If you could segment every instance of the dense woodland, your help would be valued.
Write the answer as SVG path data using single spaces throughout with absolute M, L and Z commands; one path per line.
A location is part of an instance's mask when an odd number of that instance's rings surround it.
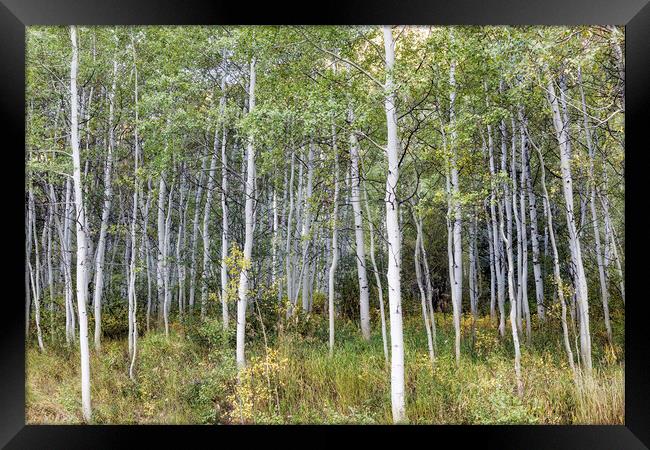
M 25 324 L 28 343 L 28 422 L 243 423 L 623 423 L 624 272 L 624 34 L 619 27 L 28 27 L 27 32 L 25 236 Z

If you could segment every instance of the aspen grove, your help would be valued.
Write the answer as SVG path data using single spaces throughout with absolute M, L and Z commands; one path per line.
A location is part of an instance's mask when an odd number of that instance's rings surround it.
M 36 27 L 27 28 L 25 188 L 25 325 L 27 340 L 27 418 L 36 423 L 624 423 L 623 361 L 625 304 L 624 149 L 624 29 L 610 26 L 559 27 L 243 26 Z

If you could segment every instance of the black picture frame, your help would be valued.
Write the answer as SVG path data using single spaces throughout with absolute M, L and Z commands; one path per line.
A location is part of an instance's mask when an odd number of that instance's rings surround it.
M 2 174 L 4 209 L 7 213 L 2 222 L 8 228 L 1 239 L 5 281 L 0 295 L 4 320 L 0 330 L 0 445 L 9 448 L 98 448 L 131 447 L 137 442 L 146 442 L 146 446 L 187 448 L 194 439 L 206 440 L 211 445 L 233 445 L 228 437 L 249 446 L 252 435 L 268 440 L 261 445 L 303 446 L 326 445 L 352 437 L 362 438 L 366 444 L 412 445 L 419 440 L 424 445 L 445 445 L 514 449 L 552 448 L 557 449 L 634 449 L 650 447 L 650 353 L 645 330 L 648 310 L 642 287 L 647 276 L 642 257 L 648 253 L 644 213 L 648 203 L 644 190 L 644 159 L 648 146 L 644 133 L 650 124 L 650 9 L 647 0 L 551 0 L 541 1 L 511 0 L 399 1 L 395 0 L 331 1 L 311 6 L 212 1 L 134 0 L 0 0 L 0 117 L 3 170 Z M 113 426 L 25 425 L 25 352 L 23 288 L 24 250 L 22 235 L 24 231 L 24 195 L 18 188 L 24 182 L 25 114 L 25 27 L 30 25 L 191 24 L 257 24 L 461 24 L 556 25 L 601 24 L 626 25 L 626 130 L 625 225 L 626 285 L 631 303 L 626 309 L 625 370 L 625 426 L 378 426 L 367 428 L 352 426 L 248 426 Z

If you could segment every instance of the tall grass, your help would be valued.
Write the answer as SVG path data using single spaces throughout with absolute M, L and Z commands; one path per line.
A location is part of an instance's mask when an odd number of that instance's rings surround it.
M 384 359 L 380 333 L 376 329 L 370 342 L 363 341 L 356 325 L 350 322 L 337 323 L 337 343 L 333 357 L 329 357 L 326 341 L 327 323 L 321 316 L 312 316 L 309 320 L 268 335 L 267 345 L 253 332 L 247 349 L 248 367 L 237 376 L 232 333 L 224 334 L 218 321 L 173 326 L 169 338 L 155 331 L 140 338 L 135 383 L 128 378 L 127 343 L 122 338 L 103 342 L 101 353 L 92 353 L 91 367 L 93 418 L 94 423 L 353 423 L 370 424 L 391 422 L 390 394 L 390 371 Z M 428 356 L 425 333 L 419 317 L 407 317 L 405 323 L 407 418 L 412 424 L 622 424 L 624 420 L 624 393 L 621 342 L 600 351 L 591 377 L 574 377 L 568 366 L 559 335 L 553 324 L 536 324 L 531 345 L 522 347 L 522 371 L 525 394 L 520 398 L 516 392 L 511 344 L 508 339 L 501 340 L 489 318 L 479 318 L 473 339 L 470 318 L 463 319 L 464 336 L 461 362 L 457 367 L 453 354 L 453 329 L 449 316 L 438 314 L 438 357 L 432 366 Z M 77 350 L 51 345 L 44 354 L 31 345 L 27 355 L 27 423 L 81 423 L 79 361 Z

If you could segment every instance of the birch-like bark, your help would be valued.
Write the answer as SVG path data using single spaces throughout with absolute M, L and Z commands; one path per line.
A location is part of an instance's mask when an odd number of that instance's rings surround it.
M 590 373 L 592 366 L 588 296 L 585 273 L 582 258 L 581 246 L 576 226 L 573 204 L 573 183 L 570 164 L 571 158 L 571 145 L 569 133 L 569 124 L 566 112 L 566 103 L 563 75 L 560 80 L 561 97 L 558 101 L 553 80 L 549 79 L 548 85 L 549 101 L 552 111 L 553 121 L 560 150 L 560 164 L 565 205 L 566 219 L 569 236 L 569 244 L 572 262 L 576 277 L 575 289 L 579 315 L 580 345 L 581 360 L 586 371 Z M 563 115 L 560 110 L 560 102 L 563 110 Z
M 295 161 L 295 153 L 293 150 L 291 154 L 290 172 L 290 176 L 288 188 L 289 192 L 289 208 L 286 226 L 287 231 L 285 251 L 286 265 L 286 272 L 287 296 L 288 300 L 287 309 L 287 317 L 290 317 L 291 314 L 293 294 L 293 283 L 291 261 L 292 226 L 294 210 L 294 197 L 293 193 Z
M 511 164 L 510 179 L 512 190 L 512 210 L 515 227 L 515 232 L 517 240 L 516 257 L 516 271 L 515 292 L 517 299 L 516 305 L 517 305 L 516 313 L 517 323 L 519 334 L 523 334 L 522 328 L 523 304 L 522 298 L 523 290 L 521 283 L 522 279 L 522 224 L 520 220 L 518 208 L 520 209 L 517 179 L 518 180 L 516 167 L 517 163 L 516 128 L 514 117 L 511 120 Z M 511 246 L 514 246 L 514 240 Z
M 191 188 L 189 191 L 186 183 L 186 178 L 185 165 L 183 164 L 181 169 L 182 171 L 180 186 L 179 210 L 179 222 L 176 245 L 177 278 L 178 280 L 178 306 L 179 316 L 182 317 L 185 309 L 185 287 L 186 269 L 185 260 L 186 226 L 186 221 L 188 205 L 188 199 L 191 194 Z
M 248 297 L 249 275 L 249 269 L 252 265 L 253 227 L 254 188 L 256 172 L 255 163 L 255 150 L 252 136 L 249 136 L 247 147 L 247 172 L 245 193 L 246 197 L 245 204 L 245 223 L 244 264 L 241 271 L 240 276 L 238 295 L 237 312 L 236 349 L 236 362 L 239 369 L 243 368 L 246 364 L 244 349 L 245 345 L 245 334 L 246 312 Z M 249 114 L 254 110 L 255 104 L 256 66 L 256 60 L 253 56 L 250 65 L 249 100 Z
M 505 213 L 500 208 L 500 220 L 503 221 L 505 215 L 506 235 L 508 242 L 512 243 L 512 225 L 513 221 L 512 216 L 512 195 L 509 182 L 504 180 L 502 184 L 503 194 L 503 206 Z M 503 175 L 508 174 L 507 165 L 507 131 L 505 121 L 501 120 L 500 124 L 501 142 L 501 171 Z M 505 253 L 509 253 L 501 260 L 504 265 L 504 273 L 505 277 L 514 277 L 514 270 L 512 274 L 507 270 L 508 258 L 513 258 L 512 249 L 512 245 L 504 247 Z M 516 296 L 515 279 L 506 281 L 509 283 L 512 282 Z M 501 242 L 505 245 L 505 240 Z M 504 84 L 501 81 L 501 86 Z M 515 318 L 518 316 L 515 313 Z
M 516 307 L 517 300 L 514 288 L 514 267 L 511 246 L 511 242 L 505 235 L 503 227 L 503 222 L 501 222 L 501 226 L 500 233 L 505 244 L 508 249 L 507 253 L 508 265 L 508 280 L 509 296 L 511 304 L 510 311 L 510 318 L 512 335 L 515 354 L 515 371 L 518 395 L 521 397 L 523 394 L 523 385 L 521 377 L 521 358 L 518 331 L 516 324 Z
M 72 193 L 72 183 L 70 178 L 66 179 L 64 216 L 63 225 L 60 229 L 59 233 L 61 245 L 61 252 L 64 280 L 66 332 L 66 341 L 67 345 L 71 345 L 75 339 L 75 317 L 73 305 L 72 268 L 72 261 L 71 226 L 74 207 L 71 199 Z
M 364 181 L 363 189 L 367 219 L 369 225 L 370 245 L 370 255 L 376 282 L 378 295 L 378 299 L 380 310 L 380 314 L 382 337 L 382 341 L 386 365 L 389 361 L 387 336 L 385 312 L 383 294 L 383 289 L 379 272 L 375 257 L 374 230 L 374 226 L 371 218 L 368 198 L 367 189 Z M 422 248 L 424 260 L 426 265 L 426 254 Z M 434 339 L 435 337 L 435 323 L 434 326 Z M 430 297 L 427 298 L 430 302 Z
M 470 306 L 470 311 L 473 317 L 474 321 L 477 319 L 478 313 L 478 284 L 476 266 L 477 253 L 475 252 L 476 248 L 476 235 L 477 231 L 476 216 L 475 211 L 469 219 L 469 242 L 468 251 L 469 273 L 468 280 L 469 284 Z
M 199 230 L 200 204 L 202 197 L 207 158 L 203 157 L 202 158 L 201 170 L 198 179 L 198 185 L 195 197 L 193 225 L 191 240 L 190 265 L 189 300 L 190 315 L 192 313 L 195 301 L 196 281 L 196 273 L 197 245 Z
M 309 254 L 312 240 L 311 233 L 311 212 L 310 201 L 313 189 L 313 170 L 314 162 L 313 141 L 311 141 L 309 147 L 307 163 L 307 183 L 304 200 L 304 216 L 301 240 L 303 248 L 303 260 L 302 264 L 304 268 L 302 275 L 302 308 L 304 312 L 310 312 L 310 282 L 309 278 L 310 258 Z
M 526 216 L 526 150 L 527 142 L 523 125 L 520 120 L 519 126 L 521 143 L 520 148 L 521 152 L 520 159 L 520 184 L 519 197 L 520 209 L 519 218 L 521 233 L 521 258 L 522 264 L 520 270 L 521 299 L 522 303 L 522 312 L 526 321 L 526 336 L 528 344 L 530 344 L 531 334 L 531 320 L 530 309 L 528 301 L 528 242 Z M 521 117 L 523 117 L 522 109 L 520 108 Z
M 413 209 L 412 213 L 417 232 L 416 242 L 414 248 L 414 262 L 417 282 L 420 294 L 422 315 L 426 331 L 428 350 L 432 367 L 435 361 L 435 354 L 433 346 L 433 340 L 427 305 L 426 296 L 420 260 L 420 256 L 422 239 L 422 229 L 419 224 L 419 220 L 415 211 L 416 204 L 413 204 Z
M 163 320 L 164 310 L 164 301 L 165 289 L 164 291 L 165 267 L 166 263 L 164 254 L 165 240 L 165 204 L 166 192 L 165 173 L 163 170 L 160 175 L 158 196 L 157 215 L 157 231 L 158 237 L 157 260 L 157 286 L 158 308 L 158 324 Z
M 492 232 L 492 220 L 491 215 L 487 211 L 488 217 L 486 223 L 486 227 L 488 242 L 489 263 L 490 271 L 490 318 L 493 323 L 496 319 L 496 284 L 497 282 L 496 277 L 495 256 Z M 492 200 L 488 196 L 488 201 Z
M 77 252 L 76 275 L 77 303 L 79 322 L 79 328 L 81 367 L 81 378 L 82 410 L 84 419 L 87 423 L 91 420 L 90 373 L 87 313 L 86 309 L 87 301 L 86 265 L 87 261 L 86 226 L 83 193 L 83 188 L 81 182 L 81 164 L 78 129 L 78 112 L 77 83 L 78 61 L 77 30 L 76 26 L 70 26 L 72 50 L 70 77 L 70 110 L 71 134 L 70 139 L 72 150 L 75 207 L 76 211 Z
M 43 342 L 41 324 L 41 314 L 40 301 L 41 295 L 40 254 L 37 236 L 36 217 L 36 213 L 32 188 L 30 181 L 29 192 L 29 211 L 30 213 L 29 226 L 34 228 L 32 234 L 34 240 L 35 266 L 35 270 L 32 266 L 31 262 L 28 262 L 29 266 L 30 279 L 32 288 L 34 304 L 36 331 L 37 329 L 37 338 L 39 349 L 42 353 L 45 351 Z
M 455 332 L 455 348 L 456 364 L 460 364 L 460 345 L 461 335 L 460 322 L 462 311 L 462 274 L 461 214 L 457 160 L 455 121 L 456 82 L 455 77 L 456 61 L 452 60 L 449 73 L 450 100 L 449 113 L 449 123 L 452 128 L 450 145 L 449 174 L 447 178 L 448 204 L 448 245 L 450 268 L 453 269 L 450 274 L 450 282 L 452 297 L 452 309 Z
M 533 189 L 530 162 L 530 156 L 528 150 L 528 139 L 526 139 L 527 131 L 527 118 L 521 114 L 520 119 L 523 132 L 522 139 L 525 143 L 522 142 L 522 164 L 524 164 L 524 173 L 528 197 L 528 201 L 530 224 L 533 270 L 535 285 L 536 295 L 537 315 L 541 320 L 545 320 L 544 293 L 542 272 L 540 260 L 539 237 L 537 218 L 536 196 Z
M 539 160 L 539 164 L 541 175 L 540 179 L 543 194 L 544 210 L 547 211 L 546 219 L 548 234 L 553 256 L 553 272 L 556 289 L 561 308 L 561 321 L 563 333 L 563 340 L 569 364 L 574 374 L 576 370 L 573 353 L 571 347 L 567 322 L 567 311 L 564 293 L 564 287 L 561 276 L 560 270 L 559 257 L 556 243 L 553 222 L 553 218 L 550 206 L 550 200 L 546 185 L 544 163 L 542 154 L 540 150 L 537 146 L 533 145 L 537 153 Z
M 151 246 L 148 233 L 149 221 L 149 214 L 151 202 L 151 193 L 152 189 L 151 178 L 148 178 L 147 185 L 147 194 L 143 209 L 143 244 L 145 251 L 145 256 L 147 280 L 147 294 L 146 317 L 146 331 L 149 332 L 150 328 L 150 320 L 152 301 L 152 286 L 151 288 L 152 268 L 153 264 L 151 252 Z
M 395 88 L 393 80 L 393 70 L 395 58 L 394 51 L 394 44 L 391 26 L 383 26 L 386 68 L 385 99 L 385 108 L 387 123 L 387 146 L 388 170 L 386 182 L 386 219 L 388 250 L 388 269 L 387 276 L 390 317 L 391 351 L 391 400 L 393 423 L 406 421 L 405 406 L 404 363 L 404 352 L 401 295 L 401 238 L 399 226 L 399 204 L 397 198 L 397 185 L 399 177 L 399 167 L 397 123 L 397 116 L 395 106 Z
M 224 330 L 228 330 L 229 326 L 228 295 L 228 268 L 226 264 L 226 260 L 228 256 L 229 238 L 229 210 L 227 202 L 228 190 L 228 178 L 227 174 L 228 168 L 228 157 L 226 149 L 226 133 L 224 124 L 224 132 L 221 151 L 222 165 L 221 173 L 222 177 L 221 188 L 222 224 L 222 231 L 221 250 L 222 256 L 220 276 L 221 288 L 222 316 L 222 325 Z
M 497 301 L 499 312 L 499 332 L 502 338 L 505 336 L 505 283 L 503 269 L 503 247 L 498 230 L 498 220 L 496 208 L 497 204 L 502 202 L 498 196 L 498 187 L 496 178 L 497 174 L 495 165 L 494 144 L 492 134 L 492 128 L 489 124 L 487 127 L 488 138 L 489 165 L 491 177 L 491 194 L 490 203 L 491 233 L 493 241 L 492 244 L 494 255 L 494 264 L 497 282 Z
M 114 124 L 114 117 L 115 97 L 117 77 L 117 60 L 114 56 L 113 63 L 113 69 L 111 90 L 109 94 L 109 103 L 108 132 L 109 134 L 105 168 L 104 169 L 104 201 L 98 242 L 96 252 L 95 265 L 96 263 L 94 286 L 94 316 L 95 320 L 94 335 L 94 345 L 96 350 L 99 351 L 101 346 L 101 324 L 102 302 L 104 278 L 104 268 L 106 241 L 106 237 L 112 201 L 112 178 L 113 150 L 115 145 Z
M 129 376 L 131 380 L 135 380 L 134 373 L 134 368 L 137 350 L 137 322 L 136 318 L 137 310 L 136 283 L 137 273 L 136 269 L 137 259 L 137 227 L 139 196 L 140 185 L 139 178 L 139 162 L 140 146 L 138 130 L 139 120 L 138 99 L 138 72 L 136 58 L 135 40 L 132 34 L 131 39 L 134 73 L 134 104 L 135 110 L 134 133 L 134 185 L 132 217 L 130 234 L 131 238 L 131 251 L 129 287 L 129 294 L 128 298 L 129 304 L 129 353 L 130 357 Z
M 332 230 L 332 259 L 329 271 L 328 288 L 328 314 L 329 336 L 329 353 L 331 357 L 333 354 L 335 339 L 335 309 L 334 305 L 335 297 L 335 279 L 339 256 L 338 241 L 338 213 L 339 191 L 339 159 L 335 126 L 332 122 L 332 141 L 334 156 L 334 186 L 333 209 L 331 222 Z
M 451 142 L 450 175 L 451 211 L 450 213 L 453 217 L 453 255 L 454 273 L 453 286 L 456 292 L 455 302 L 457 306 L 454 312 L 454 319 L 457 324 L 457 340 L 456 361 L 458 365 L 460 358 L 460 317 L 462 313 L 462 279 L 463 275 L 462 268 L 462 214 L 460 200 L 459 180 L 457 162 L 457 149 L 455 125 L 455 114 L 456 82 L 455 78 L 456 60 L 451 62 L 449 77 L 450 93 L 450 100 L 449 121 L 452 128 L 451 135 Z
M 174 186 L 174 181 L 172 177 L 167 202 L 167 213 L 164 222 L 164 228 L 163 258 L 164 264 L 163 277 L 163 288 L 164 292 L 163 301 L 163 315 L 165 330 L 165 336 L 169 337 L 169 315 L 171 300 L 170 277 L 171 271 L 169 267 L 169 255 L 171 232 L 171 225 L 172 205 Z
M 204 319 L 206 315 L 208 295 L 208 283 L 211 271 L 210 238 L 209 228 L 211 207 L 212 203 L 217 161 L 217 151 L 219 147 L 219 126 L 216 126 L 215 129 L 213 151 L 211 159 L 210 168 L 207 176 L 208 178 L 206 189 L 206 199 L 204 208 L 203 225 L 203 264 L 201 290 L 201 301 L 200 318 Z
M 53 267 L 52 262 L 53 245 L 52 240 L 52 236 L 54 225 L 54 218 L 57 214 L 56 204 L 50 200 L 50 204 L 48 208 L 47 229 L 47 246 L 46 255 L 47 261 L 48 283 L 50 302 L 50 324 L 54 324 L 54 314 L 55 310 L 54 305 L 54 296 L 55 284 Z M 47 189 L 48 198 L 54 198 L 49 195 L 53 190 L 53 184 L 48 183 Z M 52 343 L 54 340 L 55 331 L 54 326 L 50 326 L 51 333 L 50 335 Z
M 361 178 L 359 168 L 359 145 L 354 130 L 350 135 L 351 187 L 351 201 L 353 209 L 355 233 L 357 276 L 359 287 L 360 320 L 361 324 L 362 337 L 366 340 L 370 339 L 369 295 L 369 290 L 366 267 L 366 260 L 361 203 L 360 188 Z M 353 114 L 351 108 L 349 111 L 349 122 L 353 123 Z
M 596 189 L 594 171 L 594 164 L 595 154 L 588 117 L 582 79 L 581 67 L 578 67 L 578 83 L 581 99 L 583 118 L 583 125 L 589 156 L 589 163 L 590 197 L 589 196 L 590 209 L 594 234 L 596 258 L 597 262 L 603 309 L 604 322 L 609 342 L 612 343 L 612 332 L 609 314 L 609 295 L 605 270 L 601 248 L 601 238 L 596 206 Z

